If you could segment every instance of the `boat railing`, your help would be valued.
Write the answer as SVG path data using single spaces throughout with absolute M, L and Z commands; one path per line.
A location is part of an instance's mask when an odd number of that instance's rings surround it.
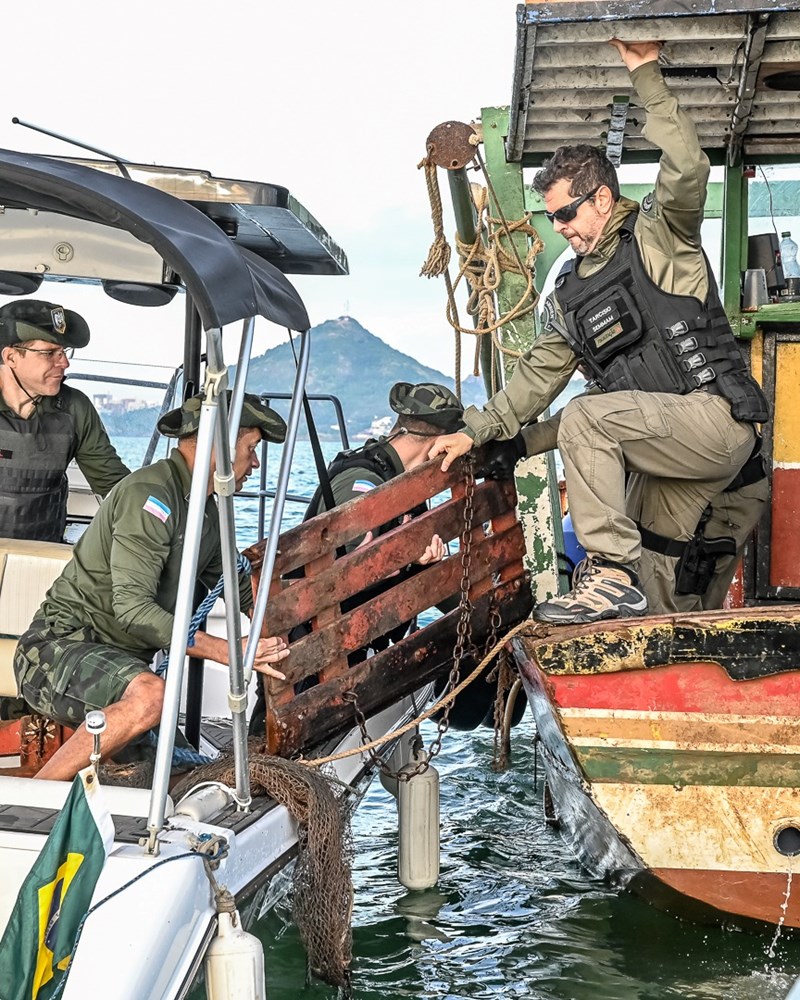
M 267 738 L 270 752 L 285 756 L 345 731 L 354 725 L 354 700 L 365 717 L 450 670 L 459 616 L 458 603 L 465 569 L 456 555 L 409 573 L 398 572 L 414 565 L 434 533 L 447 543 L 463 534 L 468 503 L 461 461 L 444 474 L 435 460 L 411 471 L 335 509 L 319 515 L 281 535 L 272 572 L 265 634 L 304 634 L 291 643 L 290 657 L 281 665 L 287 680 L 267 679 Z M 531 591 L 523 565 L 524 541 L 516 510 L 514 482 L 478 481 L 469 502 L 471 508 L 469 574 L 472 644 L 477 649 L 492 635 L 525 617 L 531 606 Z M 437 605 L 447 613 L 362 661 L 351 665 L 351 655 Z M 369 531 L 375 531 L 446 490 L 451 495 L 443 502 L 342 555 L 343 548 Z M 254 582 L 268 574 L 261 562 L 266 541 L 245 551 L 254 568 Z

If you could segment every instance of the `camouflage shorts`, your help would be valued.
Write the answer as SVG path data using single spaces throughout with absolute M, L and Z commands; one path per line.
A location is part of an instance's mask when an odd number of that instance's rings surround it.
M 64 633 L 35 619 L 30 628 L 20 639 L 14 657 L 14 669 L 22 697 L 33 710 L 72 728 L 82 724 L 87 710 L 102 709 L 120 700 L 129 684 L 136 676 L 149 669 L 148 663 L 126 652 L 99 642 L 93 632 L 87 627 Z

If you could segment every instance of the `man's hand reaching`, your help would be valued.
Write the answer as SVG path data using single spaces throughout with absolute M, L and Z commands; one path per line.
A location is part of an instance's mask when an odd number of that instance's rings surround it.
M 445 472 L 455 460 L 468 452 L 472 449 L 474 442 L 466 433 L 460 431 L 452 434 L 437 437 L 428 453 L 429 460 L 445 452 L 445 457 L 440 468 Z
M 617 38 L 609 39 L 609 44 L 616 48 L 625 65 L 629 72 L 648 62 L 657 61 L 661 50 L 663 46 L 662 42 L 654 41 L 631 43 L 627 43 Z
M 424 553 L 417 561 L 418 565 L 424 566 L 439 561 L 444 558 L 446 551 L 445 546 L 441 538 L 438 534 L 434 534 Z

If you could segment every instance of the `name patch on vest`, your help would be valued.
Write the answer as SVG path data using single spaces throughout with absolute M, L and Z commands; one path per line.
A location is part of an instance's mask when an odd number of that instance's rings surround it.
M 618 308 L 612 303 L 600 306 L 583 320 L 584 329 L 593 340 L 595 351 L 611 341 L 623 332 L 623 326 L 620 320 L 620 314 Z
M 152 514 L 165 524 L 171 514 L 171 510 L 161 501 L 151 495 L 147 499 L 143 507 L 144 510 Z

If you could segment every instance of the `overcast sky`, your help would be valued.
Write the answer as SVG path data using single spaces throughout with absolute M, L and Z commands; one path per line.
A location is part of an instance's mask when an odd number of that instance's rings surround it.
M 447 373 L 453 372 L 453 335 L 444 318 L 445 294 L 442 280 L 418 277 L 433 235 L 423 173 L 417 169 L 429 131 L 444 120 L 472 121 L 484 106 L 509 104 L 513 69 L 516 0 L 409 0 L 392 4 L 364 0 L 203 3 L 184 0 L 143 0 L 121 5 L 95 0 L 40 0 L 34 6 L 16 3 L 5 10 L 0 145 L 29 152 L 86 155 L 69 146 L 10 123 L 15 115 L 135 161 L 205 169 L 217 175 L 286 185 L 342 246 L 350 261 L 351 276 L 293 279 L 305 301 L 313 324 L 348 313 L 391 345 Z M 99 290 L 45 285 L 40 293 L 86 313 L 92 328 L 92 343 L 85 353 L 107 358 L 119 353 L 119 337 L 126 341 L 121 355 L 172 363 L 180 359 L 181 308 L 132 311 L 107 299 Z M 257 337 L 258 352 L 274 342 L 264 324 Z

